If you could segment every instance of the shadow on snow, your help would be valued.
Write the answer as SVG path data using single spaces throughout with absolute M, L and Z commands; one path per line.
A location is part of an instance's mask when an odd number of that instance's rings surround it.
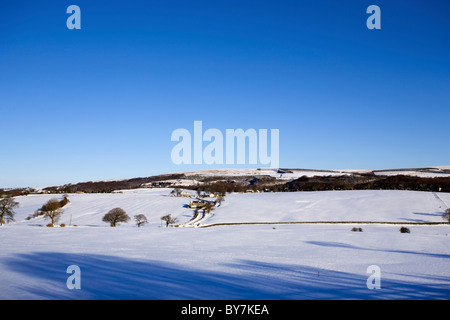
M 154 300 L 197 299 L 263 300 L 320 299 L 448 299 L 450 295 L 450 277 L 441 278 L 439 283 L 407 282 L 381 278 L 381 290 L 369 290 L 366 285 L 368 275 L 349 273 L 298 265 L 275 264 L 244 260 L 223 265 L 225 271 L 219 271 L 184 268 L 180 265 L 151 260 L 136 260 L 114 256 L 90 254 L 70 254 L 55 252 L 37 252 L 26 254 L 20 254 L 4 262 L 6 267 L 26 277 L 32 277 L 36 281 L 23 280 L 17 286 L 24 291 L 26 299 L 83 299 L 150 299 Z M 66 286 L 67 278 L 71 275 L 66 273 L 67 266 L 75 264 L 81 268 L 81 290 L 69 290 Z M 4 294 L 9 290 L 2 288 Z

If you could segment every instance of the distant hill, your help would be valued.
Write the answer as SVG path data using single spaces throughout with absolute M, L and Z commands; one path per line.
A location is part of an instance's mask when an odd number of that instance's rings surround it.
M 138 178 L 80 182 L 80 183 L 46 187 L 38 190 L 28 188 L 8 189 L 0 189 L 0 194 L 8 194 L 14 196 L 37 192 L 50 193 L 108 193 L 119 190 L 142 188 L 158 188 L 165 187 L 217 192 L 268 192 L 275 191 L 279 192 L 300 191 L 342 190 L 380 189 L 411 190 L 445 192 L 450 192 L 450 166 L 433 167 L 367 170 L 326 170 L 304 169 L 269 169 L 265 168 L 257 169 L 216 169 L 164 174 Z

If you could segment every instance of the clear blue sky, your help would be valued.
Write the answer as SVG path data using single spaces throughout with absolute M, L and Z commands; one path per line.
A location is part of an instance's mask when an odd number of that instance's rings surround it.
M 1 116 L 0 187 L 48 186 L 92 180 L 139 177 L 162 173 L 211 168 L 207 166 L 174 165 L 169 157 L 175 142 L 170 141 L 171 132 L 179 127 L 193 130 L 193 120 L 202 120 L 204 128 L 231 129 L 280 129 L 280 166 L 294 168 L 337 169 L 366 169 L 450 165 L 450 3 L 446 1 L 324 1 L 320 0 L 274 1 L 255 0 L 179 1 L 83 1 L 38 1 L 2 0 L 0 4 L 0 108 Z M 81 30 L 68 30 L 66 9 L 71 3 L 81 7 Z M 381 30 L 368 30 L 366 7 L 376 3 L 381 9 Z

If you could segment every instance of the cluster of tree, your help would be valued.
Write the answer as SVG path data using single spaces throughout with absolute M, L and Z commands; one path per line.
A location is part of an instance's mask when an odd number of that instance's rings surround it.
M 48 225 L 49 226 L 53 227 L 55 223 L 59 221 L 61 217 L 64 212 L 62 208 L 69 202 L 68 197 L 65 195 L 62 200 L 59 200 L 55 198 L 53 198 L 49 200 L 39 209 L 34 213 L 34 217 L 40 216 L 42 215 L 47 219 L 51 221 Z
M 31 193 L 37 192 L 36 191 L 36 190 L 32 188 L 17 188 L 13 189 L 9 189 L 5 190 L 6 189 L 0 189 L 0 197 L 15 197 L 25 195 L 25 196 Z
M 380 189 L 403 190 L 427 191 L 436 192 L 450 192 L 450 178 L 438 177 L 429 178 L 423 177 L 419 177 L 403 175 L 397 175 L 393 176 L 383 177 L 373 181 L 358 185 L 354 188 L 359 189 Z
M 383 176 L 370 173 L 368 174 L 359 174 L 335 176 L 316 176 L 310 177 L 304 176 L 294 180 L 286 182 L 275 178 L 266 176 L 260 177 L 249 176 L 230 179 L 225 177 L 205 178 L 201 186 L 184 187 L 188 189 L 197 190 L 198 193 L 203 192 L 210 192 L 218 194 L 224 194 L 234 192 L 244 192 L 248 191 L 263 192 L 281 192 L 304 191 L 346 190 L 406 190 L 440 192 L 450 192 L 450 177 L 422 177 L 405 175 Z
M 50 226 L 53 226 L 59 219 L 63 213 L 62 209 L 69 201 L 66 195 L 61 201 L 55 198 L 51 199 L 38 210 L 35 212 L 34 217 L 43 216 L 51 220 Z M 19 203 L 15 201 L 12 197 L 8 196 L 0 198 L 0 225 L 4 225 L 5 219 L 7 223 L 14 221 L 14 217 L 15 213 L 14 209 L 19 206 Z
M 304 177 L 288 182 L 284 185 L 280 185 L 270 189 L 273 191 L 311 191 L 334 190 L 406 190 L 440 192 L 450 192 L 450 178 L 439 177 L 429 178 L 404 175 L 386 176 L 378 176 L 371 174 L 365 175 L 339 176 L 309 177 Z
M 64 212 L 62 208 L 69 202 L 68 197 L 64 195 L 64 199 L 60 200 L 53 198 L 49 200 L 39 209 L 34 212 L 34 217 L 42 216 L 51 221 L 47 226 L 53 227 L 60 219 Z M 15 221 L 14 217 L 15 213 L 14 209 L 19 206 L 19 203 L 9 196 L 0 197 L 0 226 L 3 226 L 3 224 Z M 104 215 L 102 220 L 110 224 L 111 227 L 116 227 L 118 223 L 127 222 L 131 219 L 124 210 L 120 208 L 114 208 Z M 140 227 L 148 222 L 147 217 L 141 214 L 133 216 L 137 226 Z M 169 214 L 161 217 L 161 220 L 166 222 L 166 227 L 177 222 L 177 218 L 173 217 Z
M 255 191 L 267 189 L 268 186 L 272 186 L 283 183 L 270 176 L 260 176 L 256 177 L 251 175 L 245 175 L 243 176 L 229 177 L 225 176 L 203 177 L 193 177 L 193 179 L 202 182 L 201 186 L 186 186 L 183 188 L 194 190 L 198 193 L 203 192 L 208 192 L 224 196 L 226 193 L 239 192 L 245 192 L 249 190 Z
M 197 190 L 198 195 L 201 192 L 210 192 L 223 195 L 227 193 L 252 191 L 257 192 L 281 192 L 304 191 L 346 190 L 407 190 L 440 192 L 450 192 L 450 178 L 446 177 L 421 177 L 405 175 L 383 176 L 370 173 L 368 174 L 359 174 L 335 176 L 315 176 L 311 177 L 303 176 L 297 179 L 286 182 L 272 177 L 264 176 L 260 177 L 250 176 L 240 177 L 231 179 L 226 177 L 222 177 L 206 178 L 202 180 L 203 184 L 200 186 L 184 187 L 188 189 Z
M 264 190 L 267 186 L 261 183 L 259 184 L 243 184 L 237 183 L 233 180 L 228 181 L 220 181 L 205 183 L 200 186 L 184 187 L 187 189 L 196 190 L 198 195 L 200 195 L 203 193 L 212 193 L 223 196 L 227 193 L 238 192 L 245 192 L 248 190 L 256 191 L 259 190 Z
M 374 176 L 356 175 L 343 175 L 341 176 L 317 176 L 311 177 L 303 176 L 299 178 L 281 185 L 276 186 L 269 189 L 272 191 L 284 191 L 288 192 L 295 191 L 314 191 L 337 190 L 353 190 L 355 187 L 355 185 L 365 183 L 372 180 Z
M 116 227 L 120 223 L 125 223 L 129 222 L 130 218 L 126 211 L 121 208 L 117 207 L 117 208 L 112 209 L 107 213 L 103 217 L 102 221 L 109 223 L 111 227 Z M 139 214 L 134 216 L 134 220 L 137 226 L 140 227 L 148 222 L 147 217 L 143 214 Z M 161 217 L 161 221 L 163 221 L 166 223 L 166 227 L 177 222 L 177 218 L 173 217 L 169 214 Z
M 185 174 L 168 174 L 166 175 L 161 175 L 142 178 L 136 178 L 123 180 L 101 181 L 94 182 L 90 181 L 86 182 L 82 182 L 75 184 L 69 184 L 61 186 L 55 186 L 44 188 L 45 191 L 52 193 L 74 193 L 78 192 L 91 193 L 110 193 L 116 190 L 122 190 L 139 188 L 149 184 L 155 187 L 167 187 L 168 183 L 164 180 L 177 179 L 185 178 Z
M 112 209 L 107 213 L 104 215 L 102 221 L 105 222 L 109 223 L 111 227 L 115 227 L 120 223 L 126 223 L 131 219 L 126 212 L 126 211 L 121 208 L 117 207 L 117 208 Z M 147 217 L 143 214 L 139 214 L 134 216 L 134 220 L 137 226 L 140 227 L 145 224 L 148 223 Z
M 232 181 L 221 181 L 211 182 L 203 184 L 199 187 L 193 187 L 192 189 L 196 190 L 199 195 L 202 192 L 208 192 L 220 194 L 224 194 L 234 192 L 241 192 L 245 191 L 246 187 L 242 185 L 236 184 L 235 181 L 231 180 Z

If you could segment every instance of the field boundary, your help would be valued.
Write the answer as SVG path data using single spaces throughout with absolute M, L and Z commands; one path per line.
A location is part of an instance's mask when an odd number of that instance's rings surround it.
M 450 225 L 449 223 L 445 222 L 393 222 L 371 221 L 296 221 L 292 222 L 241 222 L 231 223 L 233 222 L 227 223 L 217 223 L 202 225 L 197 226 L 201 228 L 206 228 L 220 226 L 245 225 L 273 225 L 296 224 L 361 224 L 359 225 L 368 224 L 401 225 Z
M 445 206 L 445 208 L 449 208 L 449 207 L 445 201 L 440 197 L 438 193 L 434 192 L 431 194 L 433 194 L 435 198 Z

